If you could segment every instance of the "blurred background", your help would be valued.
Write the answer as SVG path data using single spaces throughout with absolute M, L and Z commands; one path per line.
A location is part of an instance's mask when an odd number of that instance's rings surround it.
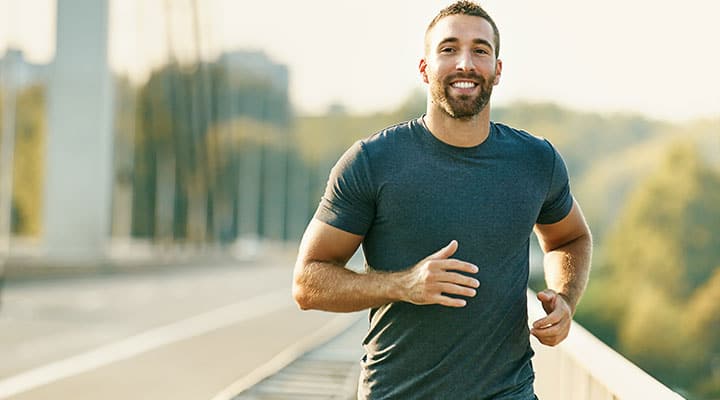
M 0 7 L 1 100 L 0 105 L 0 231 L 4 284 L 0 314 L 0 348 L 8 365 L 0 365 L 0 384 L 23 371 L 159 324 L 152 303 L 198 296 L 198 279 L 207 294 L 204 311 L 238 299 L 219 294 L 241 284 L 261 288 L 271 276 L 280 282 L 273 289 L 288 287 L 293 254 L 322 193 L 331 166 L 350 144 L 388 125 L 422 115 L 426 97 L 417 69 L 425 26 L 448 1 L 404 0 L 394 2 L 203 0 L 1 0 Z M 568 0 L 532 1 L 482 1 L 500 28 L 503 76 L 493 95 L 492 118 L 550 139 L 561 150 L 570 171 L 573 191 L 583 207 L 594 234 L 596 249 L 590 286 L 575 317 L 585 328 L 668 386 L 691 399 L 720 399 L 720 100 L 719 3 L 709 0 L 581 3 Z M 58 353 L 56 349 L 83 326 L 87 314 L 52 311 L 57 297 L 33 301 L 80 278 L 94 295 L 67 307 L 93 308 L 92 318 L 101 325 L 118 315 L 100 306 L 111 285 L 127 284 L 128 270 L 153 279 L 153 286 L 142 286 L 146 323 L 106 332 Z M 531 287 L 542 289 L 542 271 L 535 265 Z M 164 291 L 170 275 L 183 282 L 170 294 Z M 44 332 L 31 345 L 20 340 L 38 329 Z M 210 270 L 219 282 L 201 280 Z M 136 311 L 124 310 L 121 318 L 130 318 Z M 52 339 L 59 329 L 69 336 Z M 54 322 L 36 323 L 51 314 Z

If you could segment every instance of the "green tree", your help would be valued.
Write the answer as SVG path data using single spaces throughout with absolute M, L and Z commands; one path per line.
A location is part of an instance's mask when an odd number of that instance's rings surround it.
M 14 219 L 12 229 L 14 234 L 33 237 L 40 237 L 42 226 L 42 204 L 44 184 L 45 150 L 45 145 L 47 125 L 45 108 L 45 88 L 41 85 L 33 85 L 22 89 L 17 92 L 13 180 L 13 209 Z
M 703 386 L 707 392 L 718 385 L 715 380 L 703 380 L 713 362 L 717 363 L 718 312 L 717 299 L 720 278 L 710 279 L 717 273 L 720 256 L 720 174 L 706 163 L 693 145 L 679 144 L 672 147 L 659 169 L 633 192 L 607 242 L 605 262 L 607 268 L 599 274 L 602 278 L 594 283 L 578 314 L 581 322 L 590 326 L 594 324 L 613 331 L 609 341 L 617 340 L 619 351 L 669 385 L 687 388 Z M 597 321 L 587 310 L 602 310 L 611 316 Z
M 709 279 L 720 256 L 720 177 L 717 172 L 706 165 L 692 145 L 677 145 L 670 152 L 657 172 L 632 195 L 608 245 L 609 262 L 618 277 L 629 286 L 640 283 L 649 284 L 661 289 L 670 296 L 687 299 L 694 290 Z
M 688 304 L 686 322 L 682 325 L 686 331 L 686 336 L 691 337 L 694 345 L 688 349 L 693 355 L 692 373 L 698 378 L 693 388 L 696 393 L 705 398 L 720 398 L 720 265 L 718 265 L 711 279 L 694 293 Z

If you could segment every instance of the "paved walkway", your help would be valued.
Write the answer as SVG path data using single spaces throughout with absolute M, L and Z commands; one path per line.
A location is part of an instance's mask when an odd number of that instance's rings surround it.
M 86 399 L 210 399 L 241 377 L 247 375 L 333 321 L 338 314 L 299 311 L 291 298 L 290 289 L 292 271 L 290 259 L 265 264 L 199 265 L 174 269 L 167 268 L 149 273 L 102 276 L 25 283 L 5 286 L 3 308 L 0 312 L 0 393 L 0 399 L 10 398 L 21 400 L 59 398 Z
M 245 376 L 218 395 L 212 400 L 350 400 L 356 398 L 358 376 L 362 352 L 360 343 L 367 330 L 367 321 L 365 313 L 357 313 L 350 315 L 336 317 L 335 321 L 317 332 L 316 337 L 292 350 L 264 368 L 258 368 L 257 373 Z

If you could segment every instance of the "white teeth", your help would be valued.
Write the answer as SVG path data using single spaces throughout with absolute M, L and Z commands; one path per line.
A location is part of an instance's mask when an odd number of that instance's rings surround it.
M 476 86 L 473 82 L 461 81 L 460 82 L 456 82 L 452 84 L 453 87 L 458 88 L 464 89 L 468 88 L 472 88 Z

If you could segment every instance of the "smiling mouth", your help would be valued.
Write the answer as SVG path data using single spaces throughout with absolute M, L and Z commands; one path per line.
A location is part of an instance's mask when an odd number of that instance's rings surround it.
M 475 88 L 478 84 L 474 82 L 470 81 L 457 81 L 452 83 L 451 84 L 452 87 L 458 89 L 470 89 Z

